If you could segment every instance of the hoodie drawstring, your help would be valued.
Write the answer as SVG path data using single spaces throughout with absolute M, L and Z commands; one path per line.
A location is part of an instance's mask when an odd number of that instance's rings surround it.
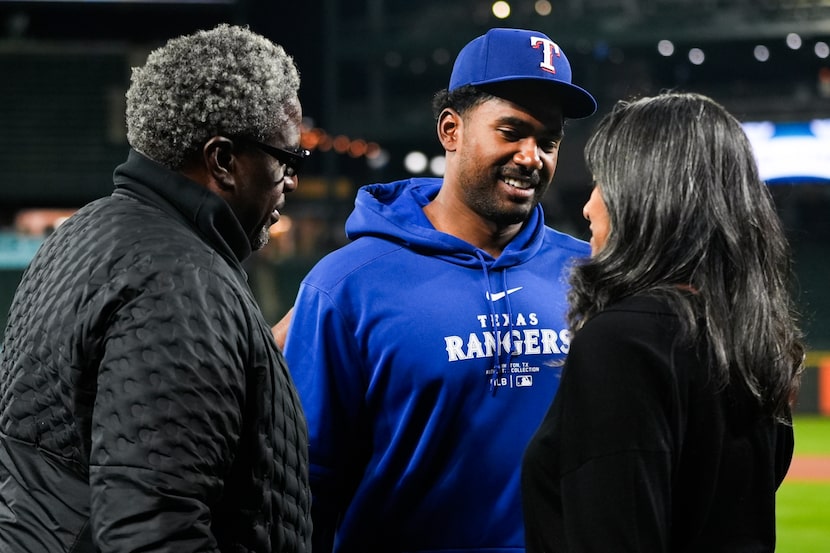
M 508 320 L 508 344 L 505 363 L 502 363 L 502 347 L 504 335 L 495 324 L 500 321 L 500 317 L 496 310 L 493 292 L 490 283 L 490 274 L 485 260 L 481 252 L 476 252 L 485 277 L 486 287 L 485 295 L 490 313 L 490 328 L 496 341 L 495 352 L 490 380 L 490 391 L 493 396 L 497 392 L 499 381 L 503 374 L 505 368 L 509 369 L 512 358 L 513 343 L 512 345 L 513 320 L 512 311 L 510 305 L 509 295 L 505 293 L 507 291 L 506 270 L 502 270 L 502 282 L 504 297 L 506 299 Z
M 511 364 L 514 346 L 512 342 L 513 336 L 513 319 L 514 319 L 510 302 L 510 295 L 506 293 L 508 289 L 506 277 L 507 270 L 506 268 L 501 271 L 502 277 L 502 285 L 505 292 L 504 298 L 506 302 L 508 321 L 508 325 L 507 332 L 509 345 L 506 352 L 506 359 L 503 365 L 509 372 Z

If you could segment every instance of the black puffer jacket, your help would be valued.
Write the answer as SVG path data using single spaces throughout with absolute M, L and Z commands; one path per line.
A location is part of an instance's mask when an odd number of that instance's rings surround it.
M 248 240 L 226 203 L 212 192 L 132 151 L 127 162 L 115 170 L 116 192 L 81 209 L 47 239 L 25 273 L 10 311 L 0 366 L 0 551 L 13 553 L 104 552 L 309 552 L 311 535 L 306 423 L 285 363 L 250 292 L 240 261 L 251 253 Z

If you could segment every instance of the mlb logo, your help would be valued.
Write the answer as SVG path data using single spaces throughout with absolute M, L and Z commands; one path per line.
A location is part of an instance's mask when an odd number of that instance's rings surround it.
M 532 386 L 532 375 L 517 375 L 516 378 L 516 387 L 527 387 Z

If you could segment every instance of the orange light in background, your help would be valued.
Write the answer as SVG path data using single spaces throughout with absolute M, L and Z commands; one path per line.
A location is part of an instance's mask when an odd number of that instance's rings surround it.
M 77 210 L 73 209 L 42 209 L 34 208 L 19 211 L 15 216 L 14 225 L 15 230 L 22 234 L 36 236 L 42 236 L 54 231 L 57 227 L 68 219 Z
M 819 410 L 822 415 L 830 415 L 830 357 L 824 357 L 819 360 L 818 367 L 818 378 Z
M 302 133 L 301 139 L 301 146 L 306 149 L 311 150 L 317 149 L 321 142 L 325 136 L 325 132 L 318 128 L 314 128 Z
M 342 154 L 348 152 L 350 144 L 350 140 L 347 136 L 343 135 L 339 135 L 334 139 L 333 144 L 334 150 L 338 153 Z
M 311 128 L 303 127 L 300 143 L 302 147 L 309 150 L 328 151 L 333 149 L 340 154 L 348 154 L 350 157 L 357 158 L 364 156 L 368 158 L 377 158 L 382 152 L 381 147 L 376 143 L 372 142 L 368 142 L 362 138 L 352 139 L 345 135 L 340 135 L 333 137 L 324 130 L 319 128 Z
M 378 143 L 370 142 L 367 145 L 367 149 L 366 154 L 367 158 L 372 159 L 377 158 L 381 153 L 381 149 Z
M 826 98 L 830 97 L 830 68 L 826 67 L 821 67 L 818 72 L 818 89 L 819 93 L 822 97 Z
M 289 233 L 293 225 L 293 222 L 290 216 L 285 215 L 281 215 L 281 216 L 277 223 L 276 223 L 269 228 L 269 233 L 272 238 Z
M 350 143 L 348 153 L 351 157 L 356 158 L 366 155 L 367 149 L 367 142 L 361 139 L 356 139 Z

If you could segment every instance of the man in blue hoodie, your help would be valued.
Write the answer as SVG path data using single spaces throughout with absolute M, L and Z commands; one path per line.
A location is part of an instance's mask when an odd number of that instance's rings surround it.
M 433 98 L 438 137 L 447 154 L 444 179 L 420 178 L 361 187 L 345 229 L 352 242 L 322 259 L 301 282 L 284 349 L 309 424 L 314 552 L 523 552 L 524 546 L 519 479 L 522 453 L 555 394 L 570 341 L 565 321 L 567 269 L 574 259 L 590 254 L 585 243 L 546 227 L 540 200 L 553 179 L 565 119 L 585 117 L 597 110 L 593 96 L 571 82 L 571 67 L 561 48 L 542 32 L 514 29 L 493 29 L 464 46 L 455 62 L 448 87 Z

